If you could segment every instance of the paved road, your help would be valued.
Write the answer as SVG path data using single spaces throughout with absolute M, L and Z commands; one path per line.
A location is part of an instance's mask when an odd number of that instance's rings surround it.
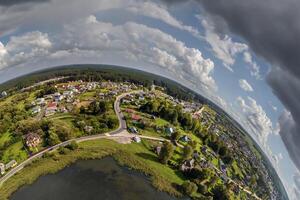
M 47 152 L 57 149 L 62 146 L 65 146 L 69 144 L 73 141 L 80 142 L 104 138 L 114 137 L 126 137 L 130 138 L 135 137 L 131 134 L 125 133 L 122 131 L 127 130 L 126 121 L 124 120 L 124 116 L 120 108 L 120 103 L 121 99 L 130 94 L 132 94 L 140 92 L 140 90 L 136 91 L 134 91 L 126 93 L 124 93 L 116 97 L 116 99 L 114 103 L 114 109 L 119 121 L 119 126 L 116 130 L 102 134 L 87 136 L 66 141 L 56 145 L 48 148 L 34 155 L 23 162 L 11 170 L 4 176 L 0 179 L 0 186 L 8 179 L 21 170 L 35 159 L 40 158 Z M 240 189 L 247 193 L 253 197 L 258 200 L 262 200 L 254 193 L 253 193 L 240 185 L 230 178 L 229 180 L 240 187 Z M 153 140 L 158 141 L 169 141 L 169 140 L 162 138 L 147 136 L 137 135 L 141 138 Z M 214 168 L 221 173 L 219 169 L 213 165 Z M 180 147 L 184 147 L 181 144 Z
M 40 152 L 30 157 L 8 172 L 1 178 L 0 179 L 0 186 L 8 179 L 21 170 L 27 165 L 31 163 L 34 159 L 41 158 L 45 153 L 59 148 L 67 145 L 71 143 L 72 141 L 81 142 L 85 141 L 98 139 L 110 137 L 106 135 L 113 135 L 118 134 L 127 129 L 126 122 L 120 108 L 120 103 L 121 99 L 130 94 L 132 94 L 140 92 L 140 90 L 136 90 L 138 91 L 127 92 L 129 93 L 124 93 L 116 97 L 116 99 L 114 103 L 114 109 L 119 121 L 119 127 L 115 130 L 104 134 L 100 134 L 88 136 L 86 136 L 74 139 L 69 140 L 56 145 L 43 150 Z

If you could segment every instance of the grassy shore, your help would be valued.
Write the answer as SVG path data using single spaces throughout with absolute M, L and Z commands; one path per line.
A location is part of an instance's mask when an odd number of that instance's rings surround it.
M 84 142 L 79 144 L 79 148 L 73 151 L 69 151 L 68 153 L 64 154 L 55 153 L 44 158 L 39 159 L 27 166 L 17 174 L 12 177 L 4 183 L 2 187 L 0 187 L 0 200 L 7 200 L 12 193 L 22 186 L 33 183 L 37 178 L 43 175 L 55 173 L 78 160 L 89 159 L 99 159 L 108 156 L 112 156 L 117 160 L 119 164 L 127 166 L 135 170 L 138 170 L 151 177 L 152 183 L 158 190 L 167 192 L 172 195 L 177 196 L 181 196 L 181 193 L 176 190 L 176 185 L 182 184 L 183 180 L 182 176 L 179 171 L 172 170 L 168 167 L 157 162 L 157 156 L 149 150 L 149 145 L 146 141 L 140 144 L 132 143 L 134 144 L 119 144 L 113 141 L 102 139 L 104 140 L 99 140 Z

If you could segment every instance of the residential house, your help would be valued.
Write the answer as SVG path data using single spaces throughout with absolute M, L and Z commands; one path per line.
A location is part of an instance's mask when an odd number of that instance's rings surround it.
M 45 103 L 45 98 L 37 98 L 36 101 L 36 105 L 45 105 L 46 101 Z
M 136 114 L 132 114 L 131 116 L 132 120 L 137 121 L 138 121 L 142 118 L 140 116 Z
M 67 108 L 63 106 L 59 108 L 59 111 L 63 113 L 67 113 L 69 111 L 66 109 Z
M 5 165 L 5 170 L 7 170 L 16 166 L 17 164 L 18 163 L 14 160 L 11 161 Z
M 224 161 L 220 160 L 220 169 L 225 175 L 226 173 L 226 165 L 222 162 Z
M 6 97 L 8 95 L 6 91 L 2 91 L 1 93 L 1 97 Z
M 49 116 L 55 114 L 57 110 L 57 103 L 56 102 L 52 102 L 50 103 L 49 103 L 46 109 L 45 116 Z
M 0 173 L 2 176 L 5 172 L 5 165 L 2 163 L 0 163 Z
M 53 100 L 53 96 L 51 95 L 44 95 L 44 99 L 47 100 Z
M 160 154 L 162 147 L 161 146 L 157 146 L 155 149 L 155 152 L 158 156 Z
M 91 126 L 85 126 L 84 128 L 85 132 L 90 133 L 91 133 L 91 132 L 93 129 L 93 127 Z
M 200 157 L 199 153 L 196 151 L 194 151 L 192 157 L 195 159 L 199 159 Z
M 68 91 L 64 91 L 63 94 L 64 97 L 67 98 L 72 98 L 73 96 L 73 91 L 69 90 Z
M 53 95 L 55 101 L 58 102 L 64 99 L 64 96 L 62 95 L 58 92 Z
M 186 135 L 183 136 L 179 139 L 183 142 L 189 142 L 191 139 Z
M 28 133 L 28 134 L 24 136 L 24 139 L 27 147 L 32 148 L 34 148 L 38 146 L 41 142 L 41 137 L 36 133 Z
M 41 112 L 41 107 L 40 106 L 36 106 L 32 108 L 32 114 L 36 114 Z
M 193 159 L 188 160 L 184 161 L 184 162 L 181 166 L 181 168 L 180 166 L 181 171 L 185 171 L 190 170 L 194 168 L 195 160 Z
M 169 127 L 165 129 L 166 134 L 168 135 L 172 135 L 174 133 L 174 129 L 171 127 Z

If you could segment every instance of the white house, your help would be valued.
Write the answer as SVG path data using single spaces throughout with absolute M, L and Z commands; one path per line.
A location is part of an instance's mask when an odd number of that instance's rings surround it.
M 36 102 L 37 105 L 41 105 L 45 104 L 45 98 L 38 98 L 37 97 Z
M 37 106 L 32 109 L 32 114 L 40 113 L 41 111 L 41 107 L 39 106 Z

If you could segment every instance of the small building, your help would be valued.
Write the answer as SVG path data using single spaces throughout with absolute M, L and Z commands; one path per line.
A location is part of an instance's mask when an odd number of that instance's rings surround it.
M 28 133 L 28 134 L 24 136 L 25 142 L 27 147 L 32 148 L 34 148 L 38 146 L 41 142 L 41 137 L 36 133 Z
M 18 163 L 14 160 L 11 161 L 5 165 L 5 170 L 7 170 L 16 166 L 17 164 Z
M 131 116 L 132 120 L 137 121 L 139 121 L 141 118 L 139 115 L 133 114 Z
M 57 110 L 57 103 L 56 102 L 52 102 L 50 103 L 49 103 L 46 109 L 45 116 L 49 116 L 55 114 Z
M 32 114 L 36 114 L 41 112 L 41 107 L 40 106 L 36 106 L 32 108 Z
M 180 166 L 181 171 L 185 171 L 193 169 L 194 167 L 195 160 L 193 159 L 188 160 L 184 161 L 184 162 L 181 166 L 181 168 Z
M 194 151 L 192 157 L 195 159 L 199 159 L 200 157 L 199 153 L 196 151 Z
M 158 156 L 160 154 L 162 147 L 161 146 L 157 146 L 155 149 L 155 152 Z
M 172 135 L 174 133 L 174 129 L 171 127 L 169 127 L 165 129 L 166 134 L 168 135 Z
M 133 137 L 133 139 L 136 143 L 140 143 L 141 142 L 141 138 L 137 136 Z
M 0 173 L 2 176 L 5 172 L 5 165 L 2 163 L 0 163 Z
M 204 146 L 201 147 L 201 152 L 203 153 L 207 153 L 207 146 L 202 145 Z
M 183 142 L 189 142 L 191 139 L 186 135 L 183 136 L 179 139 Z
M 51 95 L 44 95 L 44 99 L 49 100 L 53 100 L 53 96 Z
M 64 97 L 73 97 L 73 91 L 71 90 L 67 91 L 64 91 L 63 94 Z
M 64 98 L 64 96 L 62 95 L 58 92 L 53 95 L 54 96 L 54 100 L 58 102 L 59 101 L 63 100 Z
M 43 105 L 47 102 L 45 102 L 45 98 L 37 98 L 36 101 L 36 105 Z
M 8 95 L 6 91 L 2 91 L 1 93 L 1 97 L 6 97 Z
M 67 113 L 69 111 L 66 109 L 67 108 L 63 106 L 59 108 L 59 111 L 62 113 Z
M 85 126 L 84 128 L 85 132 L 90 133 L 91 133 L 91 132 L 93 129 L 93 127 L 91 126 Z

